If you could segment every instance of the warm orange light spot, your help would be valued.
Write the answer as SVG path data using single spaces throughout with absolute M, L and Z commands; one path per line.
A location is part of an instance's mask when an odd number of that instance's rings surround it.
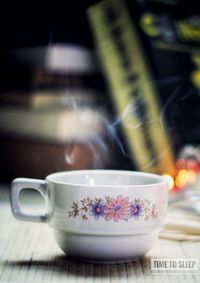
M 178 176 L 175 178 L 175 183 L 176 187 L 180 189 L 185 186 L 186 182 L 185 183 L 185 178 L 180 178 L 182 177 Z
M 179 179 L 180 177 L 181 179 L 186 181 L 187 177 L 187 170 L 183 169 L 179 171 L 178 175 Z
M 195 171 L 191 170 L 189 170 L 181 169 L 180 171 L 179 169 L 177 176 L 174 178 L 171 176 L 167 174 L 164 174 L 163 177 L 167 179 L 169 186 L 169 190 L 177 189 L 181 189 L 185 187 L 187 185 L 194 183 L 197 179 L 197 175 Z
M 187 171 L 183 169 L 181 170 L 180 170 L 176 178 L 175 179 L 175 185 L 179 188 L 181 188 L 185 186 L 187 182 Z
M 197 174 L 192 170 L 188 170 L 187 173 L 187 182 L 191 184 L 192 183 L 194 183 L 197 179 Z
M 167 179 L 169 186 L 169 190 L 172 190 L 174 187 L 174 180 L 170 175 L 166 174 L 165 174 L 162 176 Z

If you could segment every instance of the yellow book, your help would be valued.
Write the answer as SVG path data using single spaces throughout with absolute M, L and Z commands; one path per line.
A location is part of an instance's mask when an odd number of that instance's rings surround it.
M 173 154 L 164 119 L 161 114 L 160 107 L 155 88 L 153 86 L 148 65 L 136 30 L 123 0 L 104 0 L 92 6 L 88 10 L 88 16 L 90 24 L 97 47 L 97 49 L 104 73 L 109 87 L 113 103 L 120 119 L 123 132 L 127 142 L 133 160 L 139 170 L 164 174 L 170 174 L 174 176 L 176 171 Z

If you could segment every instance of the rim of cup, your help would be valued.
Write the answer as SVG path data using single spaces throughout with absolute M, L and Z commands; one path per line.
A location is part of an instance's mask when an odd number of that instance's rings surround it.
M 123 186 L 126 187 L 132 187 L 136 188 L 145 187 L 153 187 L 168 184 L 168 180 L 162 176 L 157 174 L 145 172 L 136 171 L 122 170 L 100 169 L 90 169 L 86 170 L 79 170 L 65 171 L 53 173 L 48 175 L 46 178 L 47 181 L 57 184 L 68 185 L 76 187 L 76 186 L 83 187 L 108 188 L 106 187 L 115 188 L 119 188 Z M 118 176 L 119 174 L 121 175 L 128 176 L 126 175 L 132 176 L 143 177 L 145 181 L 146 180 L 149 179 L 148 183 L 134 184 L 127 184 L 125 181 L 123 184 L 123 181 L 118 184 L 113 184 L 109 183 L 107 184 L 101 183 L 103 184 L 87 183 L 87 184 L 83 182 L 75 181 L 75 179 L 72 181 L 66 179 L 65 181 L 60 180 L 60 177 L 67 176 L 77 175 L 77 177 L 81 175 L 89 176 L 96 175 L 101 175 L 99 174 L 110 175 L 114 175 Z

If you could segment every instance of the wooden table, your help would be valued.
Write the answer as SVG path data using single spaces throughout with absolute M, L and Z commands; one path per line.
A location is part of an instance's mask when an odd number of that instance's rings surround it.
M 128 282 L 132 283 L 137 282 L 168 282 L 172 283 L 177 282 L 200 282 L 200 271 L 188 271 L 187 273 L 171 271 L 167 270 L 164 274 L 162 271 L 154 272 L 151 268 L 151 259 L 161 257 L 171 259 L 178 258 L 193 258 L 198 259 L 200 265 L 200 242 L 182 241 L 172 241 L 159 239 L 157 243 L 152 249 L 144 258 L 130 263 L 105 265 L 103 264 L 91 264 L 72 261 L 67 258 L 59 248 L 55 242 L 50 229 L 46 224 L 23 222 L 14 219 L 11 214 L 9 202 L 9 186 L 0 186 L 0 282 L 58 282 L 84 282 L 88 283 L 93 282 L 97 283 L 104 282 Z M 28 201 L 35 201 L 34 197 Z

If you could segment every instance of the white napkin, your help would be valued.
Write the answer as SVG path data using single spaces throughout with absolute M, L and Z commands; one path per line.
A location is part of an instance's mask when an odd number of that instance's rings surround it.
M 185 205 L 180 205 L 179 201 L 178 205 L 172 204 L 174 205 L 169 206 L 169 207 L 165 224 L 164 228 L 161 232 L 160 234 L 160 238 L 170 239 L 175 240 L 189 240 L 191 241 L 200 240 L 200 215 L 199 215 L 192 210 L 189 209 L 189 206 Z

